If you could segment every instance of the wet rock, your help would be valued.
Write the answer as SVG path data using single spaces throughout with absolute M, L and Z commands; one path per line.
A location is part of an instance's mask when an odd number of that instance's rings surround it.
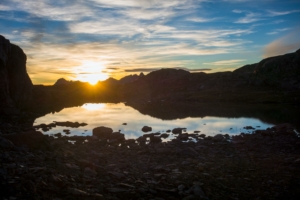
M 112 140 L 124 141 L 125 139 L 125 138 L 124 134 L 123 134 L 119 132 L 113 132 L 113 133 L 109 135 L 109 139 Z
M 151 137 L 150 138 L 150 143 L 160 143 L 162 141 L 161 137 L 155 136 Z
M 140 143 L 138 144 L 145 144 L 147 140 L 146 137 L 141 136 L 135 140 L 138 142 Z
M 215 142 L 220 142 L 224 140 L 224 136 L 222 134 L 218 134 L 216 135 L 211 139 Z
M 189 190 L 189 192 L 193 194 L 193 195 L 199 199 L 199 198 L 204 199 L 208 199 L 200 186 L 201 186 L 201 183 L 195 183 Z
M 9 140 L 6 139 L 0 136 L 0 149 L 11 149 L 15 148 L 14 144 Z
M 181 134 L 183 130 L 186 130 L 186 128 L 174 128 L 172 131 L 173 134 Z
M 152 127 L 146 126 L 145 125 L 142 129 L 143 132 L 147 132 L 152 131 Z
M 189 138 L 189 134 L 185 133 L 186 134 L 179 134 L 177 138 L 180 140 L 185 141 L 187 141 Z
M 77 128 L 81 126 L 85 126 L 88 124 L 86 123 L 71 122 L 67 121 L 65 122 L 55 122 L 55 125 L 58 126 L 62 126 L 74 128 Z
M 246 126 L 242 128 L 245 128 L 243 129 L 250 130 L 254 130 L 255 128 L 251 126 Z
M 66 183 L 60 178 L 58 176 L 52 175 L 51 178 L 52 183 L 56 186 L 60 188 L 65 186 Z
M 101 126 L 102 127 L 97 127 L 93 129 L 93 136 L 98 136 L 96 137 L 108 139 L 109 137 L 113 132 L 113 130 L 112 129 L 107 127 Z
M 87 167 L 85 168 L 83 174 L 84 172 L 84 176 L 89 177 L 93 177 L 97 176 L 97 172 L 96 171 L 91 169 L 92 168 Z
M 90 195 L 86 192 L 82 190 L 80 190 L 76 188 L 68 188 L 69 195 L 70 194 L 78 196 L 88 196 Z
M 165 133 L 163 133 L 163 135 L 162 133 L 160 137 L 165 139 L 166 138 L 170 137 L 169 136 L 169 134 Z

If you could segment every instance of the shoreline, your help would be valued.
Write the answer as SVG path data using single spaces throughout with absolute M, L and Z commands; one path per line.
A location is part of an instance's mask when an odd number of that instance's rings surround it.
M 110 135 L 97 134 L 101 139 L 94 137 L 84 137 L 90 141 L 84 144 L 82 136 L 75 144 L 70 144 L 66 138 L 55 139 L 34 131 L 28 132 L 24 135 L 16 133 L 16 138 L 6 138 L 0 137 L 1 181 L 1 198 L 30 199 L 154 199 L 290 199 L 298 199 L 300 195 L 300 155 L 300 139 L 290 124 L 281 124 L 265 130 L 258 130 L 251 134 L 243 134 L 232 136 L 230 143 L 224 136 L 212 137 L 206 137 L 196 142 L 182 142 L 178 140 L 162 143 L 155 139 L 147 145 L 132 139 L 122 140 L 118 134 Z M 149 138 L 157 136 L 148 134 Z M 21 145 L 27 143 L 27 148 Z

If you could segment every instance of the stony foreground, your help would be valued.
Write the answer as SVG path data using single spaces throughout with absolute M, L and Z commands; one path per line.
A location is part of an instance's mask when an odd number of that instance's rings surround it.
M 185 135 L 179 133 L 178 138 L 170 142 L 162 143 L 156 139 L 145 145 L 143 141 L 128 140 L 110 143 L 105 140 L 94 137 L 80 137 L 75 144 L 69 143 L 67 137 L 54 138 L 45 136 L 25 134 L 0 137 L 0 199 L 158 199 L 263 199 L 300 199 L 300 139 L 289 124 L 284 124 L 265 130 L 258 130 L 251 134 L 241 134 L 230 138 L 223 136 L 211 137 L 199 136 L 196 142 L 181 142 Z M 157 138 L 148 134 L 149 138 Z

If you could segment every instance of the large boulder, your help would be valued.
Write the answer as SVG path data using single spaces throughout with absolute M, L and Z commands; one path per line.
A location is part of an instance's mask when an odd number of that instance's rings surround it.
M 152 127 L 146 126 L 145 125 L 142 129 L 143 132 L 147 132 L 152 131 Z
M 173 134 L 181 134 L 183 130 L 186 130 L 186 128 L 174 128 L 172 131 Z
M 9 114 L 17 108 L 21 108 L 32 100 L 32 90 L 33 86 L 31 81 L 27 73 L 26 68 L 26 60 L 27 58 L 22 49 L 16 45 L 9 43 L 11 42 L 0 35 L 0 112 L 2 113 Z
M 97 127 L 93 129 L 93 136 L 98 136 L 96 137 L 101 138 L 108 139 L 113 132 L 114 131 L 110 128 L 102 126 L 98 127 Z

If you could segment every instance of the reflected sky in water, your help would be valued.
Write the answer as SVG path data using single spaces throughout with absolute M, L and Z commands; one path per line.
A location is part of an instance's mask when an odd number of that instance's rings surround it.
M 143 126 L 147 125 L 152 127 L 152 132 L 159 132 L 163 133 L 167 130 L 179 127 L 186 128 L 188 133 L 192 133 L 197 130 L 206 135 L 215 135 L 220 133 L 234 135 L 242 132 L 246 133 L 250 132 L 242 127 L 251 126 L 257 129 L 265 129 L 274 125 L 268 124 L 262 122 L 258 119 L 250 118 L 229 118 L 212 116 L 202 117 L 188 117 L 183 119 L 169 120 L 164 120 L 141 114 L 140 112 L 129 106 L 124 105 L 123 103 L 113 104 L 99 103 L 101 104 L 89 104 L 91 103 L 78 107 L 66 108 L 59 112 L 52 114 L 48 114 L 35 120 L 35 126 L 43 123 L 48 124 L 52 123 L 53 121 L 57 121 L 61 122 L 66 121 L 83 123 L 83 122 L 88 124 L 87 126 L 76 128 L 64 127 L 58 126 L 44 133 L 47 134 L 54 134 L 60 132 L 64 135 L 63 130 L 66 129 L 72 130 L 70 135 L 92 135 L 92 129 L 96 127 L 103 126 L 109 127 L 116 131 L 120 131 L 124 133 L 126 138 L 136 138 L 144 134 L 141 130 Z M 123 123 L 127 123 L 127 125 L 122 125 Z

